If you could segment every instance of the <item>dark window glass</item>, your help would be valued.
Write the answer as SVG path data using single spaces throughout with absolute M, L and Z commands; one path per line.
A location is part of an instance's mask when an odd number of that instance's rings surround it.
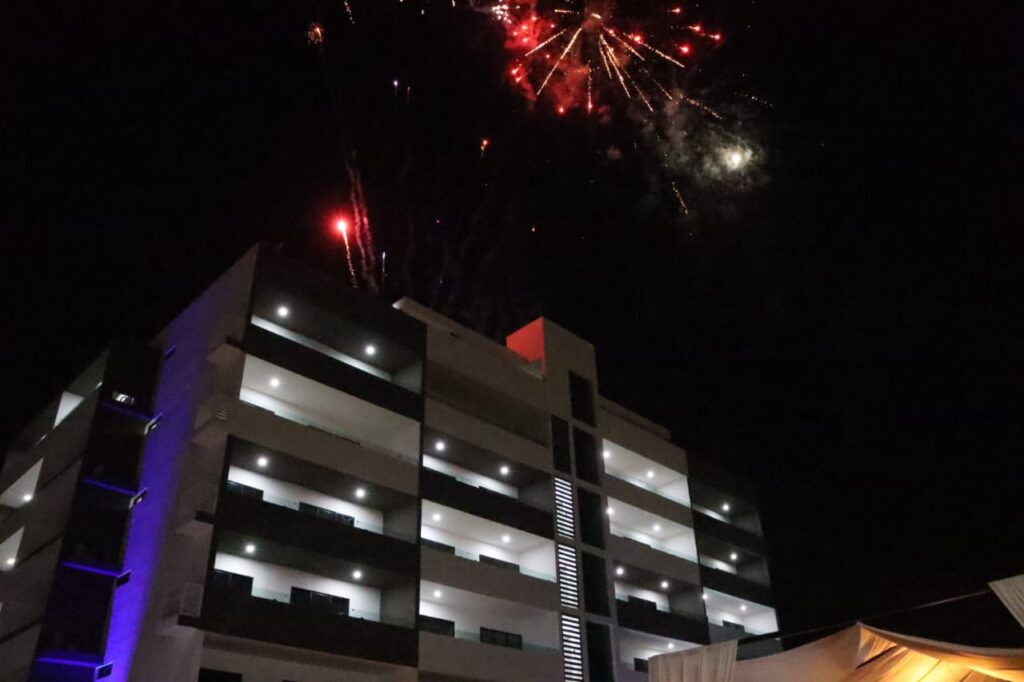
M 614 676 L 612 664 L 612 655 L 609 628 L 599 623 L 587 622 L 586 626 L 587 644 L 587 656 L 591 682 L 614 682 Z
M 741 624 L 723 620 L 722 624 L 726 629 L 733 630 L 737 632 L 745 632 L 745 627 Z
M 638 672 L 648 673 L 649 669 L 648 660 L 641 658 L 634 658 L 634 670 Z
M 628 603 L 643 608 L 653 610 L 657 610 L 657 605 L 655 602 L 633 596 L 628 596 Z
M 226 484 L 227 491 L 234 494 L 261 500 L 263 499 L 263 491 L 260 489 L 229 480 Z
M 354 526 L 354 517 L 349 516 L 320 507 L 306 503 L 300 501 L 298 509 L 302 512 L 348 526 Z
M 201 668 L 199 674 L 198 682 L 242 682 L 243 678 L 242 674 L 211 669 Z
M 509 568 L 518 571 L 519 569 L 519 564 L 498 559 L 480 554 L 480 562 L 505 568 Z
M 552 415 L 551 419 L 552 435 L 552 445 L 554 464 L 555 468 L 567 474 L 571 474 L 569 431 L 568 423 L 564 420 L 556 416 Z
M 425 631 L 447 636 L 454 637 L 455 625 L 453 621 L 422 615 L 418 615 L 418 629 Z
M 593 391 L 590 382 L 570 371 L 569 375 L 570 383 L 570 396 L 572 416 L 576 419 L 592 426 L 596 425 L 595 417 Z
M 435 550 L 451 554 L 455 554 L 455 547 L 442 543 L 424 538 L 421 538 L 420 542 L 423 546 L 431 548 Z
M 522 649 L 522 639 L 521 635 L 483 627 L 480 627 L 480 641 L 484 643 L 492 644 L 509 648 Z
M 252 591 L 253 579 L 252 577 L 236 574 L 221 570 L 215 568 L 211 581 L 215 592 L 221 595 L 228 595 L 236 597 L 250 596 Z
M 584 552 L 582 560 L 584 597 L 585 608 L 589 612 L 601 615 L 610 615 L 608 596 L 608 586 L 605 561 L 602 557 Z
M 573 432 L 574 447 L 576 466 L 576 474 L 579 478 L 595 484 L 600 484 L 596 438 L 588 432 L 574 427 Z
M 304 608 L 339 616 L 349 616 L 349 599 L 342 597 L 299 588 L 292 586 L 290 598 L 291 604 Z
M 586 544 L 603 549 L 605 545 L 603 527 L 603 512 L 600 495 L 581 488 L 577 487 L 579 517 L 580 537 Z

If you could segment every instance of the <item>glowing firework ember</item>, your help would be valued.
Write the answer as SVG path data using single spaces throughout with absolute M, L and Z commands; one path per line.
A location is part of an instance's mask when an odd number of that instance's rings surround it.
M 657 99 L 676 100 L 714 114 L 709 107 L 681 92 L 676 83 L 677 75 L 689 67 L 684 60 L 706 47 L 712 47 L 722 41 L 721 33 L 707 33 L 701 25 L 685 23 L 683 7 L 673 7 L 644 21 L 652 30 L 645 32 L 619 22 L 610 3 L 591 0 L 549 10 L 538 10 L 536 4 L 518 5 L 503 3 L 492 6 L 491 12 L 506 28 L 506 47 L 513 55 L 512 79 L 530 98 L 539 98 L 547 91 L 555 111 L 561 115 L 578 106 L 589 113 L 597 107 L 610 104 L 616 92 L 627 100 L 634 100 L 650 112 L 654 111 Z
M 310 24 L 307 30 L 306 36 L 308 44 L 312 46 L 319 46 L 323 44 L 324 40 L 324 30 L 321 24 L 313 22 L 315 23 Z
M 349 239 L 349 224 L 347 220 L 343 218 L 338 218 L 335 222 L 335 229 L 341 236 L 343 240 L 345 248 L 346 260 L 353 287 L 357 286 L 356 274 L 351 254 L 351 249 Z

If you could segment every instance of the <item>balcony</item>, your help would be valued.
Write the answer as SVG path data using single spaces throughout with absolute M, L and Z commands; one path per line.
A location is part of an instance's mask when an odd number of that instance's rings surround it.
M 604 440 L 602 446 L 605 473 L 624 482 L 682 506 L 689 507 L 691 503 L 688 476 L 682 472 L 643 456 L 636 452 L 608 440 Z M 683 467 L 686 462 L 679 462 Z
M 510 461 L 520 463 L 541 471 L 549 470 L 551 463 L 551 454 L 546 444 L 546 438 L 538 442 L 534 434 L 529 435 L 518 433 L 506 425 L 497 424 L 429 397 L 425 401 L 425 422 L 429 428 L 439 433 L 448 434 L 470 446 L 494 453 Z
M 703 536 L 708 536 L 738 547 L 744 548 L 761 555 L 765 554 L 764 540 L 760 537 L 737 526 L 701 512 L 693 513 L 694 528 Z
M 723 593 L 705 586 L 703 591 L 704 601 L 710 629 L 711 640 L 716 642 L 744 637 L 748 635 L 758 635 L 776 632 L 778 628 L 776 613 L 772 607 L 733 595 Z
M 249 496 L 242 492 L 225 490 L 218 506 L 216 519 L 218 526 L 232 531 L 239 553 L 249 539 L 258 538 L 267 541 L 268 549 L 272 546 L 279 563 L 290 563 L 294 554 L 295 561 L 310 553 L 348 563 L 363 565 L 371 564 L 385 570 L 414 576 L 418 565 L 417 546 L 413 543 L 303 511 L 299 511 Z M 317 563 L 317 559 L 309 558 L 308 562 Z
M 702 566 L 700 573 L 702 585 L 709 589 L 735 596 L 742 599 L 763 604 L 771 604 L 771 590 L 767 585 L 759 584 L 743 578 L 737 575 L 705 566 Z
M 542 537 L 553 537 L 553 521 L 551 513 L 520 501 L 507 495 L 460 480 L 448 474 L 425 468 L 421 471 L 421 493 L 422 497 L 455 509 L 521 530 Z
M 558 592 L 553 576 L 539 577 L 526 570 L 480 560 L 479 555 L 472 555 L 451 547 L 451 552 L 436 546 L 424 545 L 421 550 L 421 576 L 425 580 L 496 598 L 528 604 L 541 608 L 552 609 L 557 608 Z
M 307 337 L 292 333 L 280 326 L 256 317 L 246 331 L 244 348 L 247 353 L 295 373 L 315 380 L 336 389 L 359 397 L 389 410 L 417 420 L 422 413 L 420 396 L 416 392 L 395 381 L 394 375 L 371 364 L 331 350 Z M 376 355 L 373 362 L 381 364 Z M 395 367 L 396 374 L 402 369 Z M 417 373 L 420 364 L 416 361 Z
M 200 412 L 195 439 L 200 442 L 215 441 L 226 433 L 252 443 L 260 443 L 266 451 L 283 453 L 327 469 L 343 473 L 354 478 L 373 482 L 410 495 L 418 495 L 419 470 L 417 453 L 419 448 L 418 436 L 413 444 L 412 455 L 378 449 L 371 443 L 361 441 L 275 414 L 273 410 L 248 403 L 242 400 L 221 396 L 203 405 Z M 395 426 L 402 427 L 404 422 L 399 421 Z
M 616 639 L 618 647 L 618 664 L 616 672 L 619 682 L 646 682 L 648 675 L 646 671 L 646 662 L 654 656 L 692 648 L 700 645 L 675 637 L 664 637 L 630 629 L 620 625 L 616 632 Z
M 699 584 L 700 572 L 698 565 L 693 561 L 642 542 L 613 534 L 609 537 L 609 557 L 617 564 L 626 564 L 637 567 L 671 580 L 694 584 Z
M 694 643 L 705 644 L 709 642 L 707 624 L 705 620 L 692 615 L 659 610 L 654 603 L 636 599 L 622 600 L 616 599 L 617 622 L 620 626 L 643 632 L 668 638 L 679 639 Z
M 515 528 L 429 501 L 424 499 L 421 522 L 421 544 L 437 551 L 453 555 L 462 559 L 484 563 L 506 572 L 514 572 L 548 582 L 555 582 L 554 541 Z
M 470 638 L 456 638 L 430 632 L 419 632 L 419 667 L 421 671 L 449 676 L 453 678 L 485 680 L 496 682 L 522 682 L 526 680 L 541 682 L 561 679 L 562 667 L 561 656 L 555 651 L 520 650 L 480 643 Z
M 182 617 L 184 623 L 209 631 L 249 639 L 335 654 L 415 667 L 417 659 L 417 634 L 415 630 L 370 619 L 341 615 L 327 611 L 287 603 L 267 594 L 263 596 L 234 594 L 229 591 L 210 591 L 204 601 L 201 618 L 197 619 Z

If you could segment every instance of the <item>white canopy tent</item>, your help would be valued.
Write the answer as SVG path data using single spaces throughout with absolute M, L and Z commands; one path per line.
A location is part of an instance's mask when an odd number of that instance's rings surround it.
M 984 682 L 992 680 L 1024 682 L 1024 650 L 968 647 L 894 633 L 858 623 L 835 634 L 785 652 L 761 658 L 743 661 L 736 661 L 737 641 L 732 641 L 654 657 L 649 660 L 650 682 Z M 1024 619 L 1024 575 L 991 584 L 992 589 L 1018 620 Z

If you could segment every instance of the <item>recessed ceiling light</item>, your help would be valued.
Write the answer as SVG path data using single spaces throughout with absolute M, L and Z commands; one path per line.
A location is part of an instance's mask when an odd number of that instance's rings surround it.
M 269 385 L 273 388 L 277 388 L 281 385 L 280 379 L 276 377 L 272 377 L 269 381 Z
M 653 478 L 655 474 L 653 470 L 648 470 L 646 473 L 646 477 L 650 479 L 651 478 Z
M 260 468 L 264 468 L 268 465 L 269 461 L 266 456 L 260 456 L 257 460 L 257 464 Z
M 727 502 L 722 504 L 722 508 L 721 506 L 722 511 L 726 512 L 730 511 L 731 507 L 729 503 Z
M 254 544 L 250 543 L 245 545 L 244 550 L 246 554 L 254 554 L 256 550 L 256 546 Z
M 434 522 L 440 522 L 443 516 L 439 513 L 435 512 L 431 517 Z
M 442 440 L 436 440 L 434 447 L 436 451 L 441 452 L 445 451 L 446 447 L 446 443 Z
M 506 544 L 510 542 L 512 540 L 511 539 L 510 535 L 506 534 L 502 536 L 501 541 Z
M 372 356 L 371 357 L 375 355 L 377 351 L 376 347 L 372 344 L 367 344 L 364 349 L 364 353 L 368 356 Z
M 610 450 L 604 449 L 602 455 L 604 459 L 608 459 L 610 456 Z
M 667 648 L 671 650 L 675 648 L 675 647 L 674 643 L 668 643 Z
M 358 499 L 362 499 L 366 497 L 366 492 L 364 488 L 360 487 L 355 490 L 355 495 Z
M 11 557 L 6 560 L 6 565 L 11 566 L 15 564 L 15 557 Z
M 433 596 L 435 599 L 439 599 L 443 596 L 441 590 L 434 590 L 433 592 Z
M 653 526 L 653 531 L 655 532 L 659 532 L 661 531 L 661 527 L 660 524 L 655 523 Z
M 357 580 L 361 580 L 363 576 L 363 574 L 361 570 L 357 569 L 351 573 L 353 579 Z
M 742 611 L 746 611 L 747 610 L 747 606 L 744 604 L 743 603 L 740 607 L 741 612 Z
M 610 516 L 614 514 L 614 508 L 612 507 L 608 507 L 607 510 L 607 514 Z
M 732 552 L 730 555 L 730 560 L 735 561 L 738 559 L 738 555 L 736 552 Z
M 510 468 L 506 465 L 502 465 L 499 470 L 499 472 L 502 476 L 506 476 L 510 473 Z
M 30 493 L 26 493 L 22 496 L 22 500 L 27 503 L 28 502 L 32 501 L 33 497 L 34 496 Z
M 625 574 L 625 570 L 622 566 L 618 566 L 617 568 L 616 566 L 615 572 L 617 576 L 622 576 Z
M 290 309 L 286 306 L 282 305 L 277 308 L 277 313 L 278 317 L 283 318 L 287 318 L 290 313 Z
M 663 580 L 660 585 L 662 589 L 668 589 L 670 585 L 670 584 L 667 580 Z

